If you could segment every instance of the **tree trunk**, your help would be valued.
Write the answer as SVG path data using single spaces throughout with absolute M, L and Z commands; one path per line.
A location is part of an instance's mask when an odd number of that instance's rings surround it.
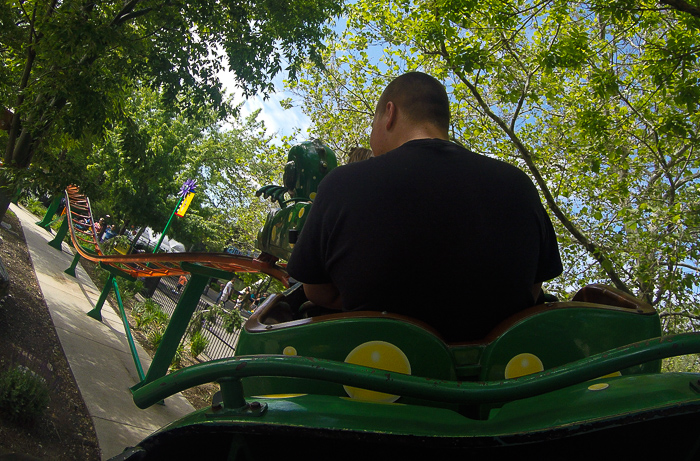
M 14 194 L 11 187 L 6 186 L 0 184 L 0 222 L 4 219 L 6 212 L 8 209 Z M 2 183 L 4 179 L 0 178 L 0 183 Z

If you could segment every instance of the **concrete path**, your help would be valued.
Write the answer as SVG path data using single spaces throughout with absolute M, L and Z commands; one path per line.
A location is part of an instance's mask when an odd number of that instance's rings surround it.
M 11 209 L 20 219 L 37 278 L 65 354 L 94 424 L 102 454 L 102 459 L 108 459 L 122 452 L 127 446 L 133 446 L 159 428 L 194 410 L 187 400 L 179 394 L 167 399 L 164 405 L 155 405 L 146 410 L 139 409 L 133 402 L 129 388 L 139 381 L 121 320 L 112 307 L 106 303 L 102 310 L 103 321 L 99 322 L 85 315 L 96 305 L 102 287 L 97 289 L 80 264 L 76 269 L 76 279 L 64 273 L 73 260 L 72 249 L 64 243 L 60 252 L 47 244 L 54 236 L 34 223 L 40 220 L 22 207 L 11 205 Z M 150 358 L 144 350 L 136 344 L 144 371 L 148 369 Z

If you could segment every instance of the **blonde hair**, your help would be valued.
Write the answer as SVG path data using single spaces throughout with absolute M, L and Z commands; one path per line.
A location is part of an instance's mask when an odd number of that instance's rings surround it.
M 354 147 L 348 155 L 348 163 L 352 163 L 360 161 L 365 160 L 373 156 L 373 152 L 369 149 L 364 148 L 360 147 Z

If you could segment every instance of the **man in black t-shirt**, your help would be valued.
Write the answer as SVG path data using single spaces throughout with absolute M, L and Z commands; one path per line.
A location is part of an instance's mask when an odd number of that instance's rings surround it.
M 380 310 L 414 317 L 431 325 L 449 342 L 480 339 L 505 318 L 534 304 L 541 292 L 542 282 L 560 275 L 562 266 L 552 224 L 530 179 L 516 167 L 469 151 L 448 141 L 449 103 L 444 87 L 434 78 L 420 72 L 412 72 L 397 78 L 385 89 L 378 103 L 372 127 L 371 144 L 375 157 L 334 169 L 321 182 L 313 205 L 287 267 L 291 276 L 303 283 L 307 298 L 317 304 L 339 310 Z

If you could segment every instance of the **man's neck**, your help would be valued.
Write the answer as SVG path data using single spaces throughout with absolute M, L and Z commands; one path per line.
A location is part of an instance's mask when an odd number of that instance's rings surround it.
M 395 138 L 397 142 L 394 146 L 398 147 L 410 141 L 422 139 L 436 139 L 449 140 L 447 133 L 446 133 L 434 126 L 429 124 L 422 125 L 398 126 L 395 132 L 397 136 Z

